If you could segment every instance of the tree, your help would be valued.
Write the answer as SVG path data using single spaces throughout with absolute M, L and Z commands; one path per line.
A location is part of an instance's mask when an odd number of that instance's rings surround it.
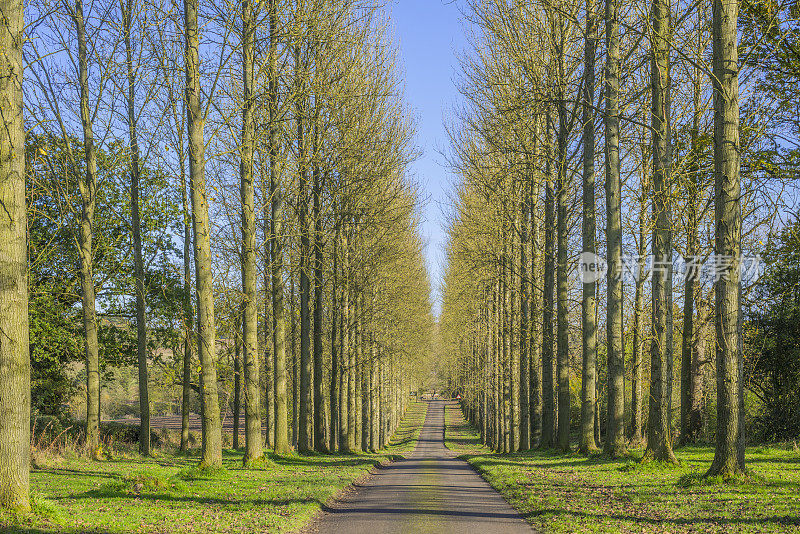
M 739 74 L 737 24 L 738 18 L 738 3 L 730 0 L 714 0 L 712 30 L 713 36 L 714 135 L 715 215 L 715 257 L 732 260 L 724 263 L 715 285 L 717 386 L 717 429 L 714 460 L 707 474 L 726 477 L 738 475 L 745 472 L 744 399 L 741 316 L 741 249 L 742 215 L 741 206 L 739 116 Z
M 582 104 L 583 112 L 583 219 L 582 224 L 583 236 L 583 253 L 596 254 L 595 173 L 595 124 L 594 120 L 595 62 L 597 38 L 597 24 L 595 16 L 593 0 L 586 0 L 586 28 L 584 61 L 585 67 L 584 91 Z M 597 323 L 596 281 L 592 278 L 583 282 L 582 309 L 583 366 L 581 401 L 580 451 L 585 454 L 593 452 L 596 447 L 594 436 L 595 397 L 597 374 Z
M 278 178 L 278 74 L 277 70 L 278 22 L 277 0 L 269 0 L 268 7 L 269 24 L 268 81 L 268 110 L 269 124 L 268 139 L 270 190 L 271 205 L 270 210 L 272 235 L 271 282 L 271 298 L 273 323 L 272 336 L 273 355 L 275 360 L 275 439 L 274 450 L 276 454 L 288 454 L 290 450 L 288 438 L 288 409 L 286 367 L 286 326 L 284 295 L 285 291 L 283 268 L 284 264 L 283 251 L 283 199 Z
M 127 118 L 131 155 L 130 184 L 131 208 L 131 221 L 133 240 L 135 275 L 135 299 L 137 338 L 137 350 L 139 381 L 140 429 L 139 442 L 139 453 L 145 456 L 150 455 L 150 408 L 148 384 L 148 363 L 147 326 L 145 314 L 145 274 L 142 245 L 140 214 L 140 155 L 137 126 L 137 113 L 135 96 L 136 78 L 131 37 L 132 18 L 134 17 L 134 0 L 122 0 L 120 4 L 122 19 L 122 30 L 124 43 L 127 87 L 126 96 Z
M 605 10 L 607 58 L 606 62 L 605 83 L 606 100 L 605 107 L 606 169 L 606 236 L 608 244 L 608 272 L 607 276 L 608 294 L 607 316 L 608 364 L 607 434 L 604 451 L 613 457 L 621 457 L 626 451 L 624 429 L 624 384 L 625 368 L 624 364 L 623 307 L 624 296 L 622 274 L 622 204 L 620 150 L 620 124 L 619 111 L 621 59 L 619 21 L 619 2 L 615 0 L 606 0 Z
M 256 282 L 255 196 L 253 165 L 254 138 L 253 111 L 253 55 L 256 12 L 249 0 L 244 0 L 241 5 L 242 15 L 242 83 L 243 91 L 240 178 L 241 205 L 242 267 L 243 300 L 242 315 L 243 337 L 242 341 L 244 370 L 246 452 L 243 462 L 248 463 L 262 456 L 261 413 L 259 381 L 258 335 L 257 330 L 258 304 Z
M 653 0 L 651 14 L 652 26 L 651 45 L 652 49 L 651 72 L 653 177 L 652 182 L 652 215 L 654 223 L 652 238 L 653 269 L 652 288 L 652 318 L 653 340 L 651 346 L 651 385 L 648 438 L 645 459 L 654 459 L 667 462 L 677 462 L 672 449 L 671 415 L 672 369 L 672 330 L 673 326 L 672 293 L 672 233 L 670 217 L 670 207 L 672 171 L 671 162 L 670 93 L 670 52 L 671 20 L 669 0 Z
M 0 201 L 5 208 L 0 215 L 0 252 L 3 258 L 0 267 L 4 283 L 0 292 L 0 324 L 5 340 L 0 346 L 0 459 L 0 508 L 25 513 L 30 509 L 29 497 L 30 415 L 30 379 L 26 227 L 25 176 L 25 135 L 22 87 L 23 63 L 22 49 L 23 35 L 23 5 L 21 1 L 9 0 L 2 3 L 3 20 L 0 26 L 0 93 L 3 127 L 0 134 Z
M 198 352 L 201 366 L 204 436 L 201 463 L 202 467 L 218 467 L 222 465 L 222 429 L 217 391 L 216 360 L 216 338 L 210 243 L 210 225 L 205 176 L 205 165 L 204 118 L 201 106 L 198 11 L 198 0 L 184 0 L 184 18 L 186 94 L 190 181 L 193 219 L 194 248 L 198 317 Z

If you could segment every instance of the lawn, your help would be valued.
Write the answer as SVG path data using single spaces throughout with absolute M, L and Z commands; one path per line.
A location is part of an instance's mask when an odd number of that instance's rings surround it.
M 800 453 L 786 448 L 748 448 L 747 461 L 752 474 L 749 480 L 730 483 L 703 480 L 701 475 L 710 467 L 714 450 L 710 447 L 681 448 L 675 452 L 682 465 L 671 467 L 637 462 L 642 451 L 632 451 L 630 459 L 613 461 L 600 455 L 587 458 L 578 454 L 559 454 L 543 451 L 536 451 L 507 455 L 496 455 L 480 446 L 477 431 L 465 422 L 456 406 L 448 406 L 446 445 L 459 453 L 537 529 L 542 532 L 618 532 L 625 533 L 660 532 L 800 532 Z
M 54 459 L 51 466 L 31 470 L 31 484 L 38 514 L 22 518 L 0 517 L 0 530 L 14 532 L 95 532 L 112 533 L 135 532 L 163 533 L 182 532 L 286 532 L 300 529 L 320 510 L 321 506 L 356 479 L 367 474 L 372 467 L 413 449 L 427 408 L 425 403 L 411 404 L 403 423 L 386 449 L 377 454 L 268 456 L 257 468 L 243 469 L 241 451 L 224 450 L 224 470 L 204 472 L 196 470 L 197 458 L 161 451 L 151 458 L 142 458 L 132 453 L 121 453 L 108 461 L 96 462 L 70 455 Z

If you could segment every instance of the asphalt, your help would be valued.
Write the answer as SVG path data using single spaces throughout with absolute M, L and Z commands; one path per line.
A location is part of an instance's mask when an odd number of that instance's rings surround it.
M 324 509 L 323 513 L 307 531 L 325 534 L 384 534 L 403 533 L 504 534 L 531 533 L 532 529 L 515 510 L 464 461 L 459 459 L 444 445 L 445 413 L 446 401 L 434 400 L 429 403 L 424 425 L 414 452 L 406 458 L 381 467 L 365 481 Z

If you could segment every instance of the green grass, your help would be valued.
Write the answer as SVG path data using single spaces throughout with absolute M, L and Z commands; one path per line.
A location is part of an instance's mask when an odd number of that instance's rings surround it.
M 634 451 L 630 460 L 612 460 L 600 455 L 587 458 L 581 455 L 537 451 L 498 456 L 485 450 L 475 450 L 479 435 L 474 428 L 460 423 L 460 415 L 451 414 L 448 419 L 448 446 L 460 452 L 473 445 L 473 450 L 462 455 L 494 487 L 540 532 L 619 532 L 623 533 L 742 532 L 800 532 L 800 454 L 786 449 L 760 447 L 748 449 L 747 458 L 750 476 L 728 482 L 703 477 L 713 458 L 712 447 L 688 447 L 675 451 L 681 465 L 669 467 L 653 463 L 639 464 L 637 458 L 642 451 Z
M 464 417 L 459 407 L 453 404 L 447 404 L 445 410 L 445 446 L 449 449 L 460 454 L 487 454 L 492 451 L 482 445 L 479 434 L 476 430 Z
M 425 403 L 411 405 L 402 425 L 389 446 L 378 454 L 276 456 L 271 454 L 255 468 L 242 468 L 242 451 L 224 450 L 224 470 L 202 470 L 197 468 L 197 457 L 161 453 L 152 458 L 142 458 L 132 454 L 117 454 L 114 460 L 95 462 L 79 458 L 65 458 L 55 466 L 31 470 L 32 494 L 36 496 L 34 513 L 26 517 L 0 515 L 0 532 L 91 532 L 114 533 L 140 532 L 157 533 L 189 532 L 206 533 L 241 532 L 285 532 L 300 529 L 320 510 L 321 506 L 356 479 L 364 475 L 378 463 L 387 461 L 412 449 L 424 418 Z

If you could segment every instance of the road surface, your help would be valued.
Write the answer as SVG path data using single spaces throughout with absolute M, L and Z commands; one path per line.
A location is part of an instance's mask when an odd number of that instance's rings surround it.
M 464 461 L 459 459 L 444 445 L 445 401 L 435 400 L 429 403 L 425 422 L 415 450 L 409 457 L 380 468 L 354 491 L 331 504 L 307 531 L 323 534 L 386 534 L 401 533 L 504 534 L 531 533 L 532 529 L 508 503 Z

